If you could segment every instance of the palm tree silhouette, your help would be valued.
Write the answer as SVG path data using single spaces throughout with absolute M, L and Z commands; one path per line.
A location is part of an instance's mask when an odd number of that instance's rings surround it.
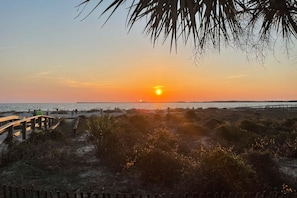
M 100 15 L 110 12 L 109 19 L 117 9 L 125 3 L 128 3 L 128 27 L 131 28 L 139 19 L 146 18 L 145 33 L 149 35 L 154 43 L 163 34 L 164 40 L 170 39 L 171 43 L 171 47 L 180 39 L 186 43 L 189 41 L 194 43 L 198 50 L 202 52 L 209 47 L 219 50 L 222 44 L 233 44 L 241 46 L 243 42 L 252 40 L 256 43 L 261 42 L 263 45 L 271 43 L 271 35 L 279 35 L 290 44 L 292 38 L 297 39 L 297 0 L 135 0 L 131 1 L 123 0 L 85 0 L 77 6 L 82 8 L 80 14 L 85 10 L 88 2 L 96 2 L 95 6 L 87 12 L 86 17 L 96 10 L 97 7 L 101 6 L 103 2 L 109 4 Z

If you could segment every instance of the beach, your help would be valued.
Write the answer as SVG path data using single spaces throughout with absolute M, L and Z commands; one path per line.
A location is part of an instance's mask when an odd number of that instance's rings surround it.
M 97 117 L 112 117 L 119 123 L 129 122 L 136 136 L 141 133 L 159 137 L 154 134 L 165 130 L 166 137 L 174 135 L 173 139 L 179 138 L 178 144 L 183 145 L 184 155 L 191 155 L 192 151 L 202 148 L 209 149 L 218 144 L 227 148 L 232 148 L 236 155 L 246 155 L 244 150 L 253 145 L 257 138 L 261 138 L 266 141 L 266 137 L 274 138 L 276 143 L 278 138 L 291 137 L 295 137 L 297 130 L 297 109 L 279 108 L 264 109 L 246 108 L 220 109 L 216 108 L 200 109 L 177 109 L 153 110 L 139 110 L 135 109 L 127 110 L 117 110 L 67 111 L 54 111 L 48 112 L 48 116 L 59 117 L 63 122 L 55 131 L 64 138 L 44 143 L 44 149 L 53 150 L 49 153 L 40 148 L 40 154 L 33 158 L 31 153 L 23 154 L 29 158 L 19 158 L 6 163 L 2 162 L 0 174 L 1 180 L 0 184 L 5 184 L 44 189 L 52 189 L 56 188 L 69 191 L 88 191 L 92 190 L 100 192 L 125 192 L 129 189 L 134 192 L 148 192 L 152 189 L 158 191 L 168 191 L 168 187 L 164 186 L 158 187 L 151 184 L 144 184 L 135 165 L 133 160 L 126 163 L 127 167 L 114 170 L 105 164 L 103 159 L 98 156 L 94 142 L 94 138 L 87 123 Z M 284 147 L 284 150 L 275 148 L 279 146 L 268 141 L 261 148 L 277 157 L 273 159 L 278 167 L 278 173 L 290 178 L 286 181 L 292 185 L 297 177 L 297 162 L 291 147 Z M 21 117 L 31 117 L 33 112 L 19 112 L 15 114 Z M 74 119 L 80 117 L 76 135 L 73 133 Z M 292 140 L 284 140 L 293 144 L 297 143 Z M 10 112 L 0 114 L 2 116 L 8 116 Z M 132 141 L 134 135 L 126 140 Z M 280 137 L 279 134 L 287 134 Z

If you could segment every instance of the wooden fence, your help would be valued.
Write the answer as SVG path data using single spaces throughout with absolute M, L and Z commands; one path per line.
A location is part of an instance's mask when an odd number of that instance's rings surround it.
M 143 194 L 121 193 L 105 193 L 85 192 L 87 193 L 81 192 L 75 192 L 71 193 L 65 192 L 42 191 L 30 189 L 20 188 L 3 185 L 2 190 L 2 194 L 0 190 L 0 197 L 7 198 L 71 198 L 130 198 L 297 198 L 297 192 L 286 193 L 278 192 L 240 192 L 226 193 L 222 192 L 220 193 L 216 192 L 202 193 L 196 193 L 174 194 L 149 194 L 141 195 Z
M 35 116 L 18 120 L 15 120 L 16 117 L 10 116 L 2 118 L 0 119 L 1 123 L 6 122 L 10 120 L 12 122 L 9 122 L 1 126 L 0 127 L 0 135 L 5 132 L 8 132 L 7 139 L 8 143 L 13 141 L 14 131 L 16 129 L 21 129 L 22 138 L 24 141 L 27 137 L 27 131 L 30 130 L 33 132 L 37 129 L 35 128 L 42 129 L 47 129 L 51 128 L 52 129 L 56 127 L 59 123 L 57 118 L 45 115 L 37 115 L 39 116 Z

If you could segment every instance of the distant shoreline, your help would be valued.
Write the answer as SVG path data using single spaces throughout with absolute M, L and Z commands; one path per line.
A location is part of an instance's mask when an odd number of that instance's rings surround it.
M 93 102 L 89 102 L 85 101 L 77 102 L 75 103 L 91 103 L 89 104 L 96 103 L 260 103 L 271 102 L 269 103 L 278 102 L 297 102 L 297 100 L 219 100 L 217 101 L 181 101 L 157 102 L 148 101 L 134 102 L 109 102 L 105 101 Z
M 291 101 L 226 101 L 219 101 L 197 102 L 184 102 L 180 101 L 174 102 L 162 102 L 157 103 L 153 102 L 89 102 L 67 103 L 4 103 L 0 103 L 0 112 L 9 112 L 13 111 L 22 112 L 26 112 L 40 109 L 43 111 L 55 111 L 59 110 L 70 111 L 76 110 L 80 111 L 101 110 L 113 110 L 120 109 L 124 110 L 137 109 L 158 110 L 165 109 L 196 109 L 203 108 L 201 109 L 214 108 L 228 108 L 248 108 L 246 107 L 255 108 L 281 108 L 279 107 L 288 108 L 297 108 L 297 101 L 289 100 Z

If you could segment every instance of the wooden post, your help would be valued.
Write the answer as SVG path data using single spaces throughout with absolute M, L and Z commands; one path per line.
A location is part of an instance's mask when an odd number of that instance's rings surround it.
M 50 128 L 52 126 L 53 122 L 53 118 L 49 118 L 48 127 Z
M 32 119 L 31 120 L 31 129 L 34 133 L 36 124 L 36 119 L 34 118 Z
M 37 198 L 38 198 L 42 197 L 40 195 L 40 191 L 39 190 L 35 193 L 37 193 Z
M 76 134 L 77 129 L 79 122 L 79 117 L 77 117 L 75 121 L 74 127 L 73 128 L 73 132 L 75 136 Z
M 12 143 L 13 139 L 13 133 L 14 127 L 12 126 L 11 125 L 8 129 L 8 134 L 7 139 L 8 143 Z
M 7 190 L 6 185 L 4 185 L 2 186 L 3 192 L 3 197 L 6 198 L 7 198 L 7 194 L 6 196 L 7 192 Z
M 46 131 L 48 128 L 48 118 L 46 117 L 44 117 L 44 127 Z
M 26 198 L 26 191 L 24 187 L 22 190 L 22 192 L 23 198 Z
M 19 188 L 17 187 L 15 187 L 16 198 L 20 198 L 19 193 Z
M 37 120 L 39 127 L 37 128 L 42 129 L 42 117 L 40 117 L 42 116 L 38 117 L 38 122 Z
M 22 133 L 21 131 L 22 135 L 22 139 L 25 140 L 26 138 L 27 122 L 28 121 L 25 121 L 21 123 L 22 125 Z
M 9 186 L 9 196 L 12 198 L 13 196 L 12 188 L 13 187 Z

